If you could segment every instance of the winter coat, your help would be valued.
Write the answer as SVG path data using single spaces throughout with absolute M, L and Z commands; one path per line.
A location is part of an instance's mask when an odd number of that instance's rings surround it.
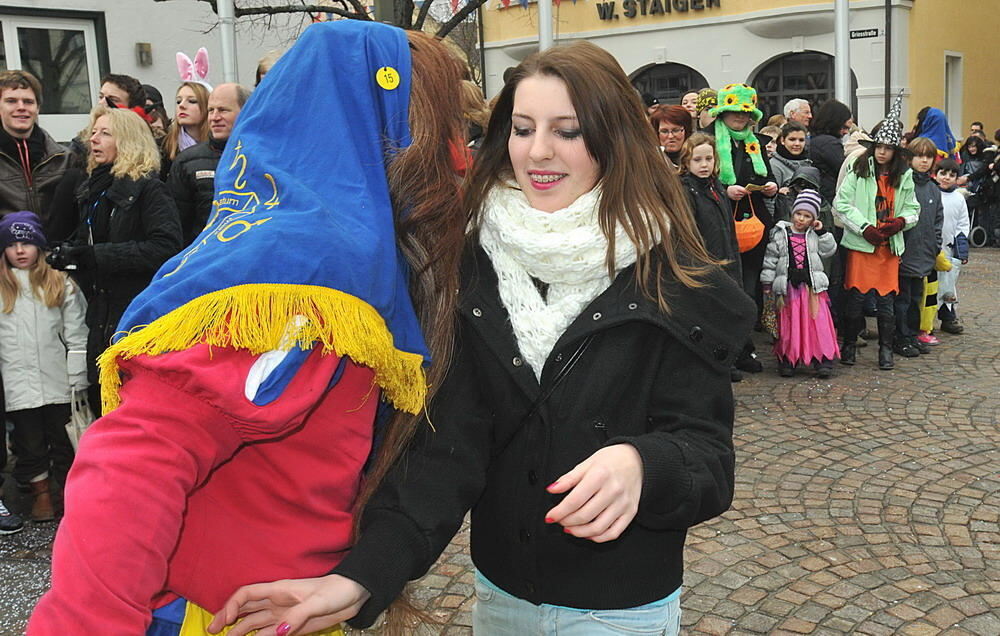
M 20 288 L 11 313 L 0 312 L 0 372 L 4 379 L 4 392 L 7 411 L 31 409 L 53 404 L 66 404 L 70 402 L 70 387 L 80 390 L 87 388 L 85 353 L 87 340 L 87 330 L 84 318 L 88 304 L 79 289 L 64 274 L 64 301 L 59 307 L 48 307 L 35 294 L 29 281 L 29 270 L 10 268 Z
M 23 169 L 12 139 L 8 133 L 0 128 L 0 216 L 17 211 L 25 210 L 32 211 L 42 220 L 43 224 L 47 222 L 51 200 L 56 187 L 68 168 L 75 165 L 75 161 L 67 149 L 54 141 L 50 135 L 36 125 L 28 139 L 29 152 L 32 156 L 31 185 L 26 182 Z
M 762 284 L 770 284 L 775 295 L 786 295 L 787 291 L 790 256 L 789 251 L 789 235 L 793 232 L 791 223 L 780 220 L 772 231 L 765 255 L 760 279 Z M 824 229 L 818 232 L 810 228 L 806 233 L 806 247 L 811 289 L 817 294 L 829 289 L 829 279 L 823 268 L 822 258 L 828 258 L 837 251 L 837 244 L 833 235 Z
M 944 209 L 940 189 L 928 173 L 913 172 L 913 179 L 915 187 L 915 195 L 920 207 L 919 219 L 915 227 L 904 233 L 905 251 L 900 260 L 900 276 L 919 278 L 929 275 L 933 271 L 936 259 L 940 249 Z
M 215 171 L 225 144 L 215 144 L 211 141 L 205 141 L 186 149 L 177 155 L 172 165 L 166 182 L 168 189 L 176 204 L 183 234 L 183 245 L 190 245 L 206 225 L 211 213 L 214 196 L 214 181 Z
M 717 260 L 728 261 L 722 268 L 739 284 L 742 278 L 739 247 L 736 238 L 731 201 L 726 196 L 724 188 L 717 178 L 700 179 L 688 173 L 680 177 L 686 189 L 697 226 L 710 256 Z
M 746 340 L 755 315 L 753 303 L 721 269 L 711 269 L 706 288 L 684 288 L 667 272 L 662 279 L 671 313 L 666 314 L 636 288 L 633 265 L 623 270 L 609 287 L 587 306 L 559 339 L 545 363 L 540 382 L 519 351 L 490 260 L 481 248 L 472 249 L 464 258 L 455 351 L 450 370 L 431 405 L 432 427 L 425 425 L 365 508 L 359 540 L 335 571 L 363 584 L 373 595 L 350 624 L 368 626 L 395 597 L 408 579 L 420 576 L 435 562 L 472 507 L 471 554 L 477 569 L 495 585 L 528 602 L 597 609 L 631 607 L 667 597 L 681 585 L 683 548 L 687 529 L 728 509 L 733 493 L 734 456 L 731 438 L 734 412 L 729 369 Z M 632 444 L 642 458 L 643 481 L 638 513 L 626 531 L 614 542 L 599 544 L 571 537 L 557 524 L 544 524 L 545 513 L 563 497 L 547 493 L 546 486 L 601 448 L 618 444 Z M 578 361 L 561 384 L 553 383 L 572 359 Z
M 834 214 L 845 230 L 841 243 L 844 248 L 860 252 L 873 253 L 875 249 L 873 245 L 863 238 L 862 233 L 865 227 L 878 225 L 875 205 L 878 187 L 875 176 L 864 178 L 858 177 L 852 166 L 838 192 L 834 204 Z M 912 170 L 908 169 L 903 173 L 894 195 L 894 216 L 905 219 L 904 230 L 908 230 L 916 224 L 920 214 L 920 206 L 915 197 L 913 175 Z M 902 255 L 905 249 L 902 231 L 890 237 L 888 243 L 894 255 Z M 869 158 L 870 174 L 875 175 L 874 160 Z
M 941 235 L 941 248 L 949 256 L 964 260 L 968 258 L 968 242 L 959 239 L 960 235 L 967 239 L 971 230 L 971 226 L 968 209 L 964 196 L 957 189 L 950 192 L 942 192 L 943 214 L 943 221 Z M 961 254 L 964 245 L 965 254 Z
M 809 161 L 799 162 L 792 175 L 782 186 L 788 186 L 798 181 L 802 182 L 804 186 L 818 191 L 820 186 L 820 173 Z M 774 217 L 776 222 L 780 220 L 790 221 L 794 202 L 798 194 L 798 190 L 792 189 L 786 194 L 778 193 L 774 200 Z M 832 214 L 829 204 L 824 202 L 821 207 L 819 218 L 827 229 L 832 228 Z
M 812 163 L 805 152 L 801 156 L 799 159 L 792 159 L 781 156 L 780 151 L 770 156 L 770 166 L 774 175 L 776 184 L 780 187 L 787 186 L 792 179 L 797 170 L 803 166 L 812 165 Z
M 136 180 L 126 177 L 116 177 L 105 195 L 111 203 L 108 240 L 93 245 L 96 271 L 79 271 L 78 278 L 88 295 L 87 325 L 91 329 L 87 348 L 91 384 L 97 382 L 95 359 L 109 345 L 111 337 L 116 333 L 119 320 L 132 299 L 147 286 L 160 266 L 181 249 L 181 230 L 175 205 L 164 184 L 153 174 Z M 80 219 L 75 241 L 78 246 L 92 244 L 88 217 L 92 207 L 86 202 L 87 186 L 85 181 L 76 193 Z
M 820 193 L 823 201 L 832 204 L 837 195 L 837 176 L 844 161 L 844 147 L 841 139 L 829 134 L 818 134 L 811 137 L 807 152 L 812 163 L 819 171 L 821 176 Z
M 760 135 L 761 153 L 767 172 L 765 176 L 757 175 L 753 168 L 752 160 L 745 150 L 745 143 L 733 139 L 732 144 L 732 157 L 736 180 L 736 185 L 746 186 L 750 184 L 762 186 L 769 182 L 774 182 L 775 178 L 769 166 L 769 155 L 764 147 L 768 138 L 764 135 Z M 740 255 L 744 260 L 744 264 L 762 259 L 766 243 L 767 234 L 775 222 L 771 211 L 772 207 L 768 205 L 769 198 L 759 191 L 753 191 L 741 201 L 730 201 L 735 212 L 744 213 L 752 203 L 754 214 L 763 224 L 765 229 L 764 236 L 756 247 Z

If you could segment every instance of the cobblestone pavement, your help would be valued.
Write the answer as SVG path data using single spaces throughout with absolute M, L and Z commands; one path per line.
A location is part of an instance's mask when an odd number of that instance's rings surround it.
M 960 282 L 962 301 L 958 309 L 967 330 L 961 337 L 941 333 L 942 344 L 918 359 L 897 359 L 896 371 L 877 371 L 873 345 L 860 349 L 855 368 L 838 367 L 833 379 L 780 378 L 762 340 L 766 371 L 734 386 L 739 401 L 735 439 L 738 451 L 737 490 L 733 508 L 720 518 L 693 529 L 689 534 L 682 623 L 686 634 L 970 634 L 981 636 L 1000 634 L 1000 350 L 1000 250 L 975 250 Z M 46 587 L 52 523 L 0 540 L 0 634 L 20 634 L 33 601 Z M 429 574 L 413 586 L 415 603 L 441 622 L 421 631 L 448 635 L 469 634 L 474 599 L 467 527 L 461 531 Z

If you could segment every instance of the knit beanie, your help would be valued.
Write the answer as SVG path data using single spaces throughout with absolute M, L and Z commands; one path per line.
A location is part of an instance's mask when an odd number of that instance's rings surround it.
M 794 202 L 793 208 L 793 212 L 802 211 L 812 214 L 814 219 L 818 217 L 821 204 L 821 198 L 819 193 L 815 190 L 809 189 L 804 189 L 797 197 Z
M 45 248 L 47 244 L 39 218 L 31 211 L 18 211 L 6 215 L 0 218 L 0 247 L 5 248 L 17 242 L 33 244 L 41 248 Z
M 710 110 L 717 106 L 718 100 L 717 101 L 718 92 L 711 88 L 704 88 L 699 91 L 696 103 L 696 112 L 699 113 Z

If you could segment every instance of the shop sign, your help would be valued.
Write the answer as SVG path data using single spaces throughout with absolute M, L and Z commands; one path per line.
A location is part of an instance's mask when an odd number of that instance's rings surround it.
M 721 0 L 623 0 L 621 5 L 625 18 L 634 18 L 638 16 L 657 15 L 669 14 L 673 12 L 684 13 L 691 11 L 701 11 L 707 8 L 721 8 Z M 600 2 L 596 3 L 599 20 L 610 20 L 619 19 L 619 14 L 616 10 L 616 2 Z

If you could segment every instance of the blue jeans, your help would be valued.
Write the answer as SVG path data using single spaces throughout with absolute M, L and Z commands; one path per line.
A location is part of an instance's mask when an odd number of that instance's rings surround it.
M 586 610 L 545 604 L 536 605 L 502 591 L 477 571 L 475 585 L 477 601 L 473 610 L 473 629 L 476 636 L 588 636 L 625 634 L 675 636 L 680 633 L 680 588 L 665 599 L 632 608 L 613 610 Z

